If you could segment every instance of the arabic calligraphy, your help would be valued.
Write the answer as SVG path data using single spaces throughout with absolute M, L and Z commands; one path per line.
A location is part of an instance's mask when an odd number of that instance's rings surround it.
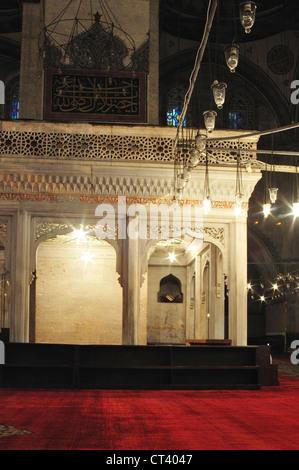
M 133 76 L 128 76 L 124 77 L 116 76 L 112 77 L 104 76 L 65 75 L 53 74 L 52 79 L 52 112 L 59 113 L 66 113 L 112 115 L 121 115 L 138 116 L 140 111 L 140 88 L 139 77 Z

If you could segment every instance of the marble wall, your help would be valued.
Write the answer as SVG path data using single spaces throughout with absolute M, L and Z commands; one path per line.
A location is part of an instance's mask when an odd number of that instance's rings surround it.
M 82 260 L 82 255 L 87 251 L 86 247 L 78 245 L 70 246 L 47 242 L 41 244 L 38 250 L 37 265 L 36 304 L 36 328 L 35 341 L 39 343 L 90 344 L 122 344 L 122 290 L 117 278 L 115 266 L 115 250 L 107 244 L 89 248 L 92 260 L 88 262 Z

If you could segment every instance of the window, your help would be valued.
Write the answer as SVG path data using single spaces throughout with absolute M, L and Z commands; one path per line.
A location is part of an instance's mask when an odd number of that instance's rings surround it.
M 12 80 L 14 81 L 9 82 L 6 86 L 5 114 L 5 118 L 8 120 L 15 120 L 19 119 L 19 80 L 17 79 Z
M 229 111 L 228 116 L 228 125 L 229 129 L 238 130 L 254 130 L 254 108 L 250 99 L 246 96 L 241 94 L 237 94 L 229 101 L 229 105 L 228 107 Z
M 185 94 L 186 96 L 186 90 L 182 88 L 174 88 L 168 93 L 167 98 L 167 126 L 173 127 L 177 127 L 179 123 L 180 116 L 181 116 L 184 104 Z M 187 124 L 189 128 L 191 125 L 191 108 L 189 104 L 187 113 L 183 123 L 184 128 Z
M 19 84 L 18 84 L 12 89 L 11 93 L 10 102 L 10 118 L 13 120 L 19 119 Z

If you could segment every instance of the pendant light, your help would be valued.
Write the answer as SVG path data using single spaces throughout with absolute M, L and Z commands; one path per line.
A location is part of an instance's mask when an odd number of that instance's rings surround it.
M 268 179 L 269 181 L 268 168 L 267 164 L 266 162 L 265 171 L 266 182 L 265 185 L 265 192 L 263 208 L 264 217 L 266 218 L 270 215 L 271 209 L 271 205 L 269 201 L 269 186 Z
M 196 147 L 201 154 L 205 152 L 206 150 L 206 144 L 207 136 L 198 132 L 195 138 L 195 141 Z
M 226 47 L 224 51 L 226 63 L 231 73 L 235 73 L 235 70 L 238 65 L 239 61 L 239 46 L 235 44 L 231 44 Z
M 208 132 L 210 133 L 214 130 L 215 126 L 215 122 L 217 114 L 215 111 L 211 110 L 207 111 L 206 110 L 203 114 L 204 118 L 205 126 Z
M 249 34 L 255 22 L 255 20 L 257 5 L 252 1 L 245 1 L 240 4 L 239 10 L 240 12 L 240 19 L 241 23 L 245 30 L 245 33 Z
M 215 102 L 218 108 L 218 109 L 222 109 L 225 102 L 225 96 L 226 92 L 227 84 L 226 84 L 222 82 L 220 84 L 216 79 L 211 86 L 212 89 Z

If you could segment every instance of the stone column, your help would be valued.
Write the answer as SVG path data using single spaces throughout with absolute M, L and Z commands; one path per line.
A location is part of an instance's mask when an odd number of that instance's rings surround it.
M 126 240 L 123 241 L 123 315 L 123 345 L 138 345 L 138 321 L 140 306 L 140 284 L 139 251 L 139 241 L 138 237 L 134 238 L 127 236 Z M 134 218 L 128 218 L 127 223 L 131 223 Z
M 211 244 L 211 261 L 210 265 L 211 273 L 210 298 L 209 300 L 210 308 L 210 339 L 224 339 L 224 311 L 223 278 L 220 283 L 218 266 L 219 258 L 219 251 L 215 245 Z M 220 286 L 216 284 L 221 283 Z
M 232 341 L 232 345 L 240 346 L 247 345 L 247 219 L 244 217 L 240 218 L 230 224 L 229 267 L 229 337 Z
M 29 293 L 30 275 L 29 271 L 30 229 L 30 217 L 26 211 L 19 210 L 15 215 L 13 236 L 12 255 L 12 303 L 10 325 L 10 338 L 12 342 L 29 342 Z
M 186 274 L 187 278 L 186 293 L 185 299 L 186 309 L 186 339 L 195 339 L 195 259 L 192 264 L 186 267 Z
M 201 256 L 197 255 L 195 259 L 195 284 L 194 307 L 195 312 L 194 327 L 194 335 L 195 339 L 199 339 L 202 337 L 201 334 L 202 323 L 201 320 L 201 303 L 202 299 L 201 286 Z

